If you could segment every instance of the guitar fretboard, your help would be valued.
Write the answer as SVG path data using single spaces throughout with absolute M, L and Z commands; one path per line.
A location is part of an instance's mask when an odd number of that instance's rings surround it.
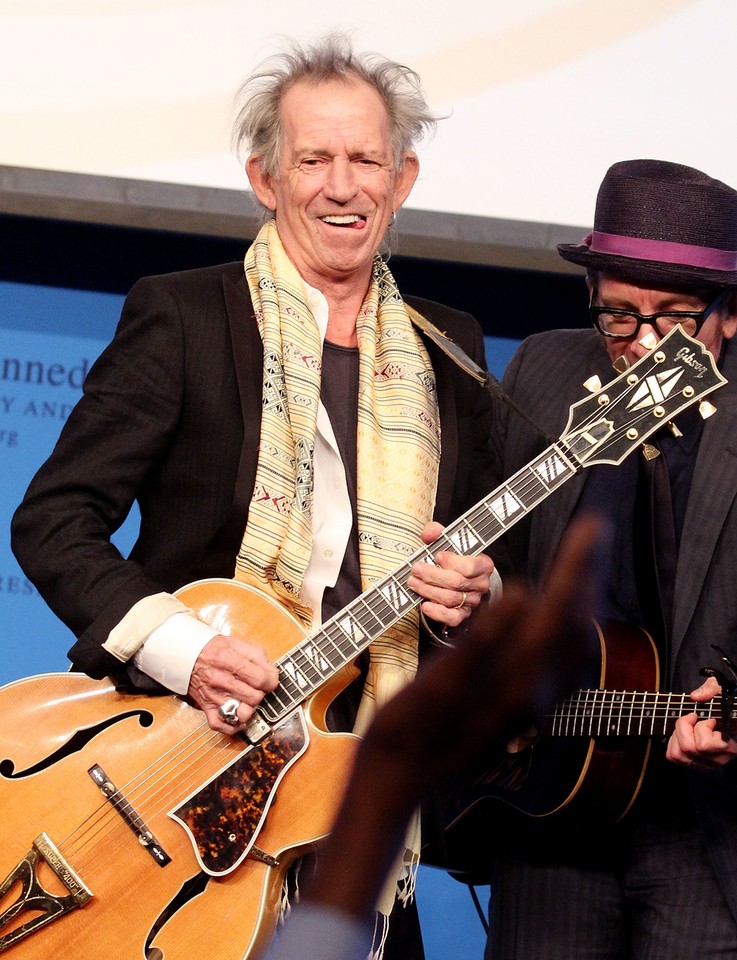
M 407 587 L 412 568 L 416 562 L 433 563 L 434 553 L 446 550 L 469 556 L 478 554 L 547 497 L 580 469 L 577 448 L 595 445 L 611 427 L 603 421 L 603 426 L 577 438 L 573 448 L 558 441 L 547 448 L 541 454 L 446 529 L 434 543 L 415 552 L 401 566 L 357 598 L 276 662 L 280 673 L 280 683 L 276 690 L 266 695 L 259 706 L 259 713 L 270 725 L 276 723 L 318 689 L 343 666 L 350 662 L 374 640 L 421 602 L 421 598 Z
M 551 734 L 563 736 L 662 736 L 671 733 L 677 719 L 687 714 L 696 713 L 700 719 L 716 718 L 721 719 L 721 696 L 705 703 L 694 703 L 687 694 L 670 693 L 611 691 L 590 689 L 579 691 L 558 705 L 551 719 Z

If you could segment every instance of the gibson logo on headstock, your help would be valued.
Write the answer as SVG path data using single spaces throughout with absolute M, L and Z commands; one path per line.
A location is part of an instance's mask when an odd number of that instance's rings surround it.
M 686 347 L 682 347 L 675 353 L 675 358 L 680 360 L 690 367 L 694 370 L 696 379 L 702 378 L 707 370 L 706 365 L 697 360 L 693 351 Z

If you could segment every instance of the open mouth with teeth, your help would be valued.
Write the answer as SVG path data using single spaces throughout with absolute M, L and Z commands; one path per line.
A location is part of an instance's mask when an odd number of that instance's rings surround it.
M 366 217 L 354 214 L 347 214 L 345 215 L 329 215 L 319 218 L 325 223 L 341 227 L 347 227 L 357 229 L 362 229 L 366 223 Z

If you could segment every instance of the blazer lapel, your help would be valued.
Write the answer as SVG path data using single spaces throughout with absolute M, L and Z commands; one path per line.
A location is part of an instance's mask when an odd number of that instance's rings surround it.
M 447 364 L 452 363 L 431 340 L 421 333 L 426 348 L 435 372 L 442 441 L 436 493 L 435 516 L 448 518 L 448 522 L 456 518 L 450 516 L 453 489 L 458 463 L 458 439 L 456 405 L 452 379 L 447 373 Z
M 729 340 L 722 369 L 729 382 L 713 396 L 718 412 L 706 422 L 699 447 L 682 536 L 676 576 L 673 633 L 673 653 L 675 657 L 699 601 L 707 573 L 713 561 L 718 539 L 724 527 L 725 520 L 737 493 L 737 350 Z
M 531 530 L 529 555 L 540 558 L 540 565 L 536 565 L 536 576 L 546 571 L 554 556 L 560 541 L 580 499 L 590 474 L 588 469 L 584 468 L 535 509 Z M 582 382 L 594 375 L 598 375 L 603 385 L 616 376 L 599 337 L 592 337 L 586 344 L 580 355 L 576 357 L 574 365 L 570 363 L 570 356 L 552 357 L 549 364 L 554 367 L 556 362 L 560 363 L 565 379 L 558 395 L 550 401 L 559 411 L 554 428 L 557 435 L 562 435 L 567 428 L 571 407 L 587 394 Z
M 261 402 L 263 378 L 263 345 L 253 313 L 253 308 L 244 273 L 235 282 L 229 274 L 223 274 L 223 289 L 230 330 L 243 424 L 243 441 L 235 492 L 234 509 L 237 516 L 242 517 L 244 529 L 255 480 L 261 421 Z

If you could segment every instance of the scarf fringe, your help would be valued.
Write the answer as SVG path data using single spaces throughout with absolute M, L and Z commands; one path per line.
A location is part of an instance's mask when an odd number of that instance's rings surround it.
M 420 863 L 420 856 L 415 851 L 407 849 L 407 853 L 410 854 L 410 859 L 405 862 L 406 875 L 401 876 L 397 884 L 397 900 L 405 906 L 412 901 L 415 895 L 418 871 Z
M 383 960 L 387 940 L 389 931 L 389 917 L 379 913 L 376 913 L 375 918 L 374 931 L 371 950 L 367 957 L 367 960 Z
M 278 919 L 278 926 L 283 925 L 291 914 L 293 905 L 300 903 L 300 876 L 303 862 L 302 858 L 298 858 L 287 872 L 283 880 L 279 904 Z M 290 893 L 290 881 L 294 891 Z

